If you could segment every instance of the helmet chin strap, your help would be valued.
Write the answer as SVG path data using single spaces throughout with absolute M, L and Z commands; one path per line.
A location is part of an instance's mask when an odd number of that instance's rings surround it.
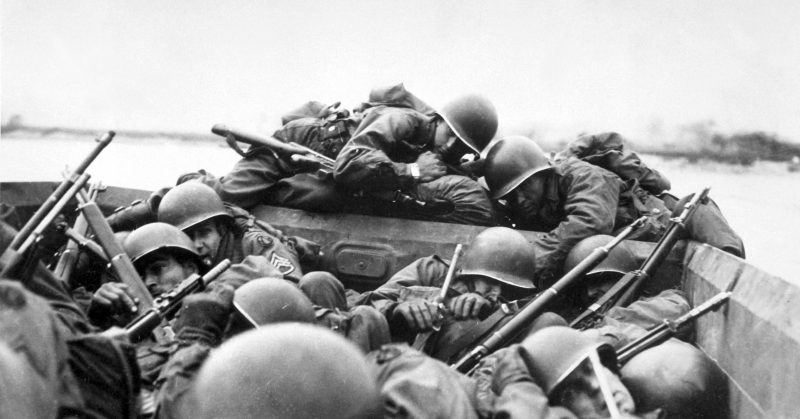
M 598 381 L 600 388 L 611 418 L 614 419 L 620 419 L 622 418 L 612 392 L 609 384 L 603 371 L 602 364 L 599 358 L 597 351 L 594 350 L 589 353 L 589 358 Z

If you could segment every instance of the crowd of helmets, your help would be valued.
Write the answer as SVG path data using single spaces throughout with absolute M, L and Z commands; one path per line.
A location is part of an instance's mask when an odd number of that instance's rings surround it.
M 199 182 L 186 182 L 172 188 L 148 210 L 157 212 L 156 220 L 116 234 L 152 296 L 163 296 L 193 274 L 203 274 L 225 257 L 233 258 L 234 265 L 202 292 L 186 297 L 178 314 L 165 329 L 174 335 L 165 341 L 128 342 L 124 331 L 113 327 L 100 332 L 97 325 L 132 320 L 137 302 L 124 285 L 104 283 L 82 306 L 76 294 L 42 271 L 26 281 L 26 291 L 3 280 L 1 330 L 16 337 L 0 341 L 0 417 L 90 416 L 246 418 L 251 417 L 312 418 L 429 417 L 726 417 L 726 400 L 720 394 L 724 379 L 716 365 L 693 346 L 674 339 L 645 351 L 621 367 L 613 346 L 591 333 L 571 329 L 559 315 L 544 316 L 512 344 L 488 356 L 465 376 L 413 343 L 424 335 L 429 340 L 441 326 L 431 315 L 439 310 L 405 312 L 407 324 L 425 325 L 427 330 L 399 340 L 391 318 L 368 304 L 380 295 L 350 291 L 329 272 L 303 272 L 301 259 L 318 257 L 318 248 L 303 239 L 288 236 L 270 226 L 261 226 L 241 208 L 237 219 L 212 188 Z M 537 291 L 532 246 L 521 233 L 506 227 L 488 227 L 471 240 L 454 277 L 466 294 L 495 287 L 503 296 L 532 297 Z M 486 181 L 492 199 L 501 199 L 531 176 L 551 167 L 545 153 L 528 138 L 511 136 L 487 152 Z M 136 350 L 135 363 L 123 356 L 107 362 L 114 370 L 128 366 L 140 374 L 126 391 L 135 393 L 133 407 L 109 404 L 102 410 L 91 401 L 111 393 L 123 400 L 121 387 L 96 385 L 104 381 L 78 365 L 92 358 L 83 344 L 78 348 L 72 335 L 114 340 L 122 352 Z M 458 138 L 475 152 L 483 152 L 498 127 L 493 105 L 480 96 L 465 96 L 439 112 Z M 620 245 L 592 274 L 610 276 L 592 283 L 606 284 L 637 267 L 629 250 Z M 576 266 L 590 251 L 609 242 L 610 236 L 593 236 L 581 242 L 566 257 L 565 267 Z M 53 360 L 21 360 L 18 354 L 37 354 L 35 347 L 46 340 L 71 350 L 47 352 Z M 52 302 L 46 319 L 21 321 L 41 295 Z M 464 323 L 486 319 L 477 302 L 465 300 L 457 311 L 476 313 Z M 587 305 L 603 290 L 585 286 L 575 297 L 578 304 Z M 94 325 L 88 326 L 64 314 L 66 306 L 79 308 Z M 404 295 L 417 292 L 432 296 L 440 293 L 405 283 Z M 33 338 L 33 328 L 42 329 L 42 338 Z M 107 281 L 109 272 L 99 272 L 100 281 Z M 475 337 L 470 346 L 476 345 L 485 334 Z M 93 364 L 99 375 L 103 365 Z

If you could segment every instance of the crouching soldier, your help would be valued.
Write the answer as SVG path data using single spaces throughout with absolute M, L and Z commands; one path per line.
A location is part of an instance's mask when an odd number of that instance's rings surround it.
M 159 205 L 158 220 L 175 226 L 191 237 L 194 247 L 208 266 L 213 266 L 225 259 L 229 259 L 234 265 L 233 270 L 241 269 L 246 270 L 247 266 L 264 265 L 256 259 L 264 259 L 271 265 L 278 276 L 297 283 L 303 275 L 301 260 L 308 262 L 308 266 L 315 265 L 319 249 L 317 245 L 300 238 L 284 236 L 281 232 L 264 223 L 258 221 L 247 212 L 233 206 L 226 206 L 212 188 L 199 182 L 187 182 L 173 188 L 165 194 Z M 250 278 L 269 276 L 260 273 Z
M 252 281 L 237 289 L 235 294 L 220 292 L 197 294 L 185 300 L 183 311 L 175 326 L 182 347 L 170 360 L 160 375 L 157 400 L 159 417 L 221 417 L 251 417 L 255 415 L 290 417 L 327 417 L 346 408 L 341 395 L 350 395 L 361 386 L 374 389 L 371 377 L 365 374 L 352 382 L 333 372 L 337 370 L 351 374 L 358 371 L 358 363 L 363 363 L 363 356 L 356 347 L 323 328 L 310 325 L 314 320 L 314 311 L 308 298 L 293 285 L 280 279 L 265 278 Z M 304 337 L 309 330 L 314 335 L 297 347 L 280 337 L 273 336 L 255 343 L 240 344 L 250 336 L 270 329 L 279 323 L 287 325 L 289 340 Z M 328 391 L 313 390 L 301 397 L 299 390 L 307 390 L 311 382 L 326 387 Z M 305 409 L 332 403 L 337 405 L 313 413 Z M 335 395 L 329 391 L 343 384 L 349 387 Z M 303 386 L 295 388 L 290 384 L 294 379 Z M 265 386 L 276 386 L 273 390 L 265 391 Z M 284 405 L 281 400 L 295 400 Z M 251 396 L 250 392 L 258 392 L 258 397 Z M 338 342 L 333 346 L 327 346 L 333 341 Z
M 467 154 L 479 154 L 495 135 L 498 123 L 496 110 L 491 102 L 479 95 L 467 95 L 454 99 L 438 112 L 399 85 L 371 91 L 369 102 L 364 105 L 363 118 L 350 139 L 337 156 L 333 175 L 336 182 L 351 191 L 358 192 L 384 202 L 382 215 L 399 216 L 439 221 L 481 225 L 495 225 L 493 208 L 484 191 L 460 165 L 460 159 Z
M 583 238 L 598 234 L 613 234 L 641 216 L 648 216 L 647 227 L 638 229 L 632 239 L 647 241 L 658 241 L 669 223 L 671 211 L 662 200 L 649 193 L 635 182 L 627 182 L 617 175 L 603 168 L 573 157 L 551 164 L 540 147 L 531 139 L 520 136 L 511 136 L 498 141 L 487 153 L 484 166 L 486 181 L 493 199 L 504 201 L 508 208 L 510 218 L 514 227 L 547 232 L 533 241 L 537 251 L 537 272 L 544 287 L 552 284 L 559 274 L 568 251 Z M 697 230 L 697 220 L 688 220 L 686 229 L 692 238 Z
M 724 417 L 726 398 L 726 383 L 721 379 L 721 371 L 705 354 L 688 344 L 677 341 L 670 341 L 637 355 L 620 369 L 615 350 L 610 344 L 594 338 L 589 334 L 566 327 L 555 326 L 543 329 L 529 336 L 520 344 L 501 349 L 482 361 L 473 376 L 478 382 L 480 400 L 492 400 L 494 414 L 509 418 L 522 417 L 551 418 L 617 417 L 622 418 L 705 417 L 692 412 L 715 412 L 711 417 Z
M 419 259 L 394 275 L 388 282 L 372 292 L 364 293 L 361 302 L 370 304 L 379 309 L 387 317 L 394 340 L 411 342 L 419 332 L 415 346 L 436 358 L 446 361 L 456 359 L 464 350 L 468 350 L 482 338 L 510 318 L 523 303 L 519 301 L 535 294 L 534 275 L 535 257 L 533 247 L 520 232 L 504 227 L 491 227 L 478 234 L 469 245 L 464 253 L 463 262 L 454 277 L 445 303 L 447 310 L 441 310 L 435 301 L 443 286 L 450 262 L 435 255 Z

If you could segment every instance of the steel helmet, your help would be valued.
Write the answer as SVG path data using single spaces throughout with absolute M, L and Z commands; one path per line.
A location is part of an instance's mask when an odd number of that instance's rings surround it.
M 635 254 L 624 240 L 623 241 L 614 247 L 605 258 L 598 265 L 585 275 L 586 283 L 590 286 L 601 286 L 605 283 L 617 280 L 627 273 L 637 269 L 641 266 Z M 615 238 L 609 235 L 595 235 L 584 239 L 579 242 L 571 249 L 566 258 L 564 264 L 564 272 L 568 272 L 590 255 L 593 250 L 606 245 Z
M 591 351 L 597 351 L 602 364 L 614 372 L 618 372 L 616 354 L 612 346 L 607 343 L 595 340 L 580 331 L 564 326 L 552 326 L 540 330 L 525 338 L 521 344 L 524 349 L 524 360 L 534 381 L 540 386 L 549 397 L 553 392 L 582 362 L 588 358 Z
M 533 245 L 518 231 L 505 227 L 491 227 L 484 230 L 476 236 L 467 248 L 463 257 L 464 261 L 458 277 L 473 276 L 479 276 L 488 277 L 506 284 L 526 289 L 535 289 L 535 250 Z
M 252 418 L 256 417 L 281 418 L 360 418 L 381 417 L 381 399 L 377 385 L 364 356 L 354 345 L 341 336 L 320 326 L 298 323 L 279 323 L 248 331 L 228 340 L 212 352 L 199 371 L 193 388 L 198 412 L 190 416 L 202 418 Z
M 253 327 L 280 322 L 298 322 L 315 323 L 315 313 L 311 301 L 299 288 L 283 279 L 275 278 L 262 278 L 249 281 L 236 290 L 233 303 L 236 311 Z
M 197 261 L 198 268 L 203 269 L 204 265 L 200 256 L 194 249 L 193 241 L 182 231 L 172 225 L 161 222 L 154 222 L 140 227 L 131 232 L 125 239 L 123 243 L 123 247 L 126 253 L 135 264 L 146 256 L 155 252 L 163 250 L 184 255 Z
M 176 186 L 166 193 L 160 203 L 158 210 L 158 220 L 175 226 L 184 231 L 189 228 L 215 217 L 220 217 L 230 221 L 232 218 L 228 213 L 220 197 L 211 187 L 197 181 L 189 181 Z
M 668 418 L 728 418 L 728 384 L 727 377 L 717 364 L 696 347 L 676 339 L 672 339 L 657 346 L 648 349 L 636 355 L 622 367 L 622 382 L 629 390 L 639 411 L 651 411 L 660 407 L 666 412 Z
M 491 199 L 498 199 L 504 197 L 532 175 L 551 168 L 550 162 L 541 148 L 532 140 L 523 136 L 509 136 L 502 139 L 493 144 L 486 154 L 486 161 L 484 165 L 484 177 L 491 194 Z
M 469 94 L 451 101 L 443 107 L 439 113 L 458 138 L 478 154 L 490 142 L 496 133 L 498 125 L 498 118 L 496 110 L 493 104 L 483 96 L 475 94 Z

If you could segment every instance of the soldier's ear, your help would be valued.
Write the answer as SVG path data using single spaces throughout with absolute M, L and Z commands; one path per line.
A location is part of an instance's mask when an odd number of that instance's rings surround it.
M 181 262 L 182 268 L 183 266 L 184 273 L 187 277 L 192 274 L 199 273 L 199 269 L 197 263 L 194 261 L 190 259 L 186 259 Z

